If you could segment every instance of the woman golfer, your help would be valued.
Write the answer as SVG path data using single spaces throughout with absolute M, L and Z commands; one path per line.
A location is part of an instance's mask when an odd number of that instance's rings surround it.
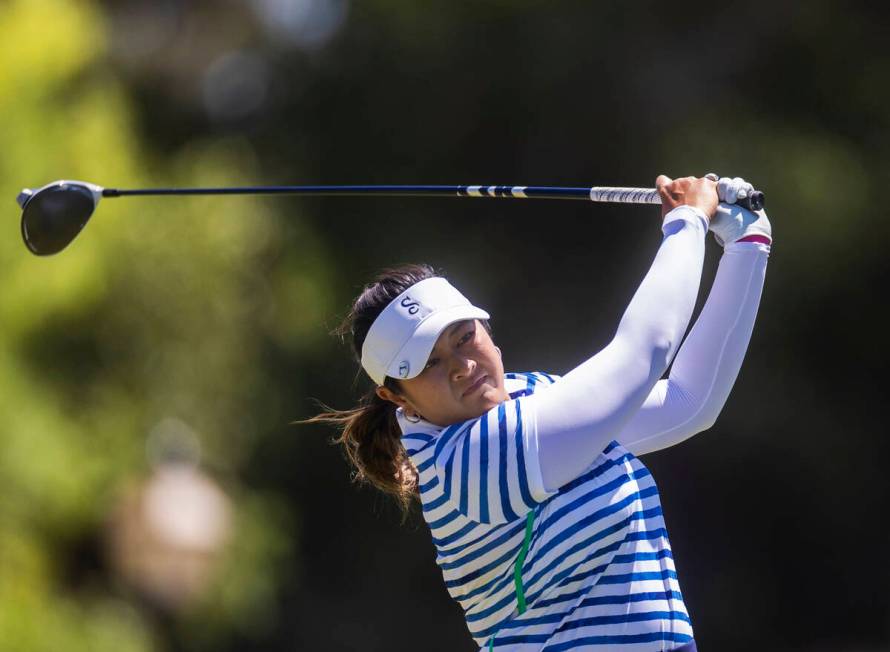
M 463 609 L 469 631 L 481 650 L 550 651 L 573 650 L 694 651 L 693 630 L 679 585 L 655 483 L 638 456 L 676 444 L 714 424 L 737 375 L 753 328 L 770 249 L 771 229 L 765 213 L 752 214 L 733 203 L 752 187 L 741 179 L 659 178 L 655 181 L 662 199 L 662 241 L 650 268 L 623 315 L 612 342 L 560 378 L 546 373 L 504 373 L 500 351 L 492 340 L 486 314 L 427 266 L 405 266 L 382 273 L 356 300 L 343 327 L 352 335 L 355 351 L 376 387 L 355 410 L 326 413 L 313 418 L 342 427 L 341 441 L 360 478 L 397 497 L 405 508 L 417 496 L 432 535 L 447 590 Z M 712 290 L 698 320 L 680 348 L 696 301 L 709 227 L 724 249 Z M 672 360 L 670 377 L 660 379 Z

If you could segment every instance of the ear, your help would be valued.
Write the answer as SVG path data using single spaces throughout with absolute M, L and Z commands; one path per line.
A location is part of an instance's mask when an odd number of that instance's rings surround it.
M 407 400 L 403 397 L 384 386 L 378 386 L 375 391 L 377 396 L 383 400 L 391 402 L 402 408 L 407 408 L 409 404 Z

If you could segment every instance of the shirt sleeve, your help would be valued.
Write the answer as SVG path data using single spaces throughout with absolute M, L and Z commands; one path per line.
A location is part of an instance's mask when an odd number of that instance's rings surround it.
M 663 374 L 678 348 L 691 318 L 698 291 L 703 264 L 707 218 L 694 209 L 683 206 L 668 212 L 663 221 L 664 239 L 648 272 L 627 307 L 614 338 L 604 349 L 566 374 L 558 383 L 530 397 L 535 403 L 537 422 L 536 432 L 542 476 L 546 488 L 559 488 L 579 476 L 618 435 L 641 406 Z
M 669 377 L 658 382 L 641 407 L 616 439 L 634 455 L 641 455 L 675 445 L 713 425 L 724 405 L 740 370 L 754 326 L 764 283 L 770 245 L 754 242 L 737 242 L 727 246 L 721 258 L 711 291 L 698 319 L 678 352 Z
M 511 522 L 521 518 L 556 492 L 545 490 L 539 463 L 535 406 L 530 396 L 523 396 L 498 405 L 479 418 L 446 428 L 439 437 L 434 456 L 437 476 L 450 503 L 462 514 L 473 521 L 490 524 Z

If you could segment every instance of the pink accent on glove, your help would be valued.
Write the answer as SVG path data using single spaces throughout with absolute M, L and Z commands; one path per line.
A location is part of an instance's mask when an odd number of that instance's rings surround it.
M 737 240 L 737 242 L 756 242 L 771 245 L 771 240 L 765 236 L 761 235 L 750 235 Z

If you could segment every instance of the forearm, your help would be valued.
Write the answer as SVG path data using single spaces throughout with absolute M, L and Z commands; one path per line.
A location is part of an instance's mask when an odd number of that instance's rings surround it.
M 712 289 L 700 315 L 678 353 L 669 377 L 659 382 L 617 439 L 634 454 L 641 455 L 673 445 L 713 425 L 726 401 L 738 374 L 751 336 L 760 301 L 770 247 L 764 243 L 738 242 L 727 246 L 721 259 Z
M 663 374 L 676 350 L 689 323 L 698 291 L 704 256 L 704 243 L 707 227 L 704 217 L 686 206 L 668 214 L 665 223 L 665 237 L 650 269 L 627 308 L 614 338 L 607 347 L 567 374 L 557 383 L 536 395 L 537 423 L 537 444 L 544 485 L 549 489 L 557 488 L 578 476 L 621 431 Z

